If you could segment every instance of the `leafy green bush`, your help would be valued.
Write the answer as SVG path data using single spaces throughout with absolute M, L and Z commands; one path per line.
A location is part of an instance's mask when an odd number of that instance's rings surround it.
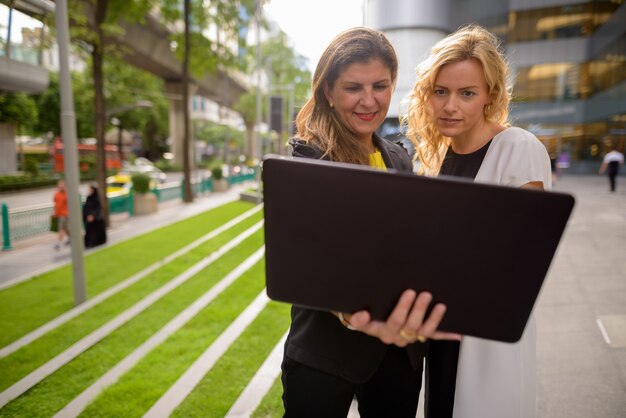
M 26 159 L 24 165 L 24 169 L 22 170 L 30 176 L 30 177 L 35 178 L 39 176 L 39 169 L 37 165 L 37 162 L 33 159 Z
M 221 165 L 215 165 L 211 170 L 211 174 L 213 179 L 216 180 L 221 180 L 223 177 L 223 173 Z
M 140 173 L 132 175 L 131 179 L 133 186 L 134 191 L 139 194 L 146 194 L 150 192 L 150 183 L 151 179 L 148 175 Z
M 17 125 L 23 127 L 29 127 L 37 123 L 38 117 L 38 113 L 35 101 L 32 97 L 24 93 L 10 93 L 5 95 L 0 96 L 0 122 L 5 122 Z
M 9 191 L 54 185 L 57 181 L 57 177 L 39 177 L 35 178 L 25 175 L 16 175 L 14 176 L 0 176 L 0 192 L 5 191 Z

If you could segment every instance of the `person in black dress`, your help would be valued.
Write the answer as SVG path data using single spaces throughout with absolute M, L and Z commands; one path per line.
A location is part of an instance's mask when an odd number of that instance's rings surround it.
M 102 213 L 102 208 L 99 197 L 98 190 L 95 185 L 91 185 L 87 199 L 83 208 L 83 220 L 85 227 L 84 243 L 86 248 L 91 248 L 106 243 L 107 238 L 106 233 L 106 228 Z

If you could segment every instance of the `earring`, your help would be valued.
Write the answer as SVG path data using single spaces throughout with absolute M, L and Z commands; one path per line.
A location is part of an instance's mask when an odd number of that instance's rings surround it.
M 333 103 L 329 103 L 330 107 L 333 108 L 334 108 L 334 104 Z

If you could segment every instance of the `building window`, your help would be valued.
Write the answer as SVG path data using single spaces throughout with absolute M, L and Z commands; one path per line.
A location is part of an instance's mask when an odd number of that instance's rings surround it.
M 609 89 L 621 83 L 626 81 L 626 35 L 622 35 L 606 49 L 598 54 L 590 61 L 580 64 L 576 64 L 564 62 L 556 63 L 544 63 L 518 69 L 514 91 L 514 101 L 562 101 L 582 99 L 587 99 L 593 95 Z
M 586 3 L 511 12 L 509 16 L 509 24 L 508 43 L 522 42 L 591 36 L 594 32 L 608 20 L 616 9 L 620 6 L 620 2 L 612 1 L 594 1 Z
M 44 26 L 41 20 L 38 20 L 18 10 L 10 8 L 3 4 L 0 4 L 0 56 L 7 56 L 14 60 L 33 65 L 40 65 L 40 54 L 42 47 L 42 43 Z
M 585 99 L 591 95 L 592 89 L 592 85 L 589 73 L 589 63 L 577 65 L 572 63 L 562 62 L 560 63 L 551 63 L 537 64 L 532 66 L 519 69 L 513 93 L 515 101 L 563 101 L 581 99 Z
M 626 33 L 622 37 L 613 42 L 608 48 L 592 60 L 589 65 L 589 73 L 592 89 L 594 94 L 598 92 L 606 90 L 626 80 Z

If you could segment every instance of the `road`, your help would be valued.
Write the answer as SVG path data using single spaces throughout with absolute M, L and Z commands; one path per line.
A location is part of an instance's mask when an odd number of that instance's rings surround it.
M 39 188 L 35 190 L 25 190 L 9 192 L 4 192 L 0 193 L 0 204 L 5 202 L 10 209 L 17 209 L 26 208 L 43 204 L 52 204 L 53 195 L 55 190 L 54 186 Z M 174 172 L 170 173 L 167 173 L 167 183 L 174 182 L 179 183 L 182 179 L 184 175 L 180 172 Z M 82 197 L 86 197 L 88 193 L 88 189 L 91 182 L 83 182 L 80 187 L 79 191 Z

